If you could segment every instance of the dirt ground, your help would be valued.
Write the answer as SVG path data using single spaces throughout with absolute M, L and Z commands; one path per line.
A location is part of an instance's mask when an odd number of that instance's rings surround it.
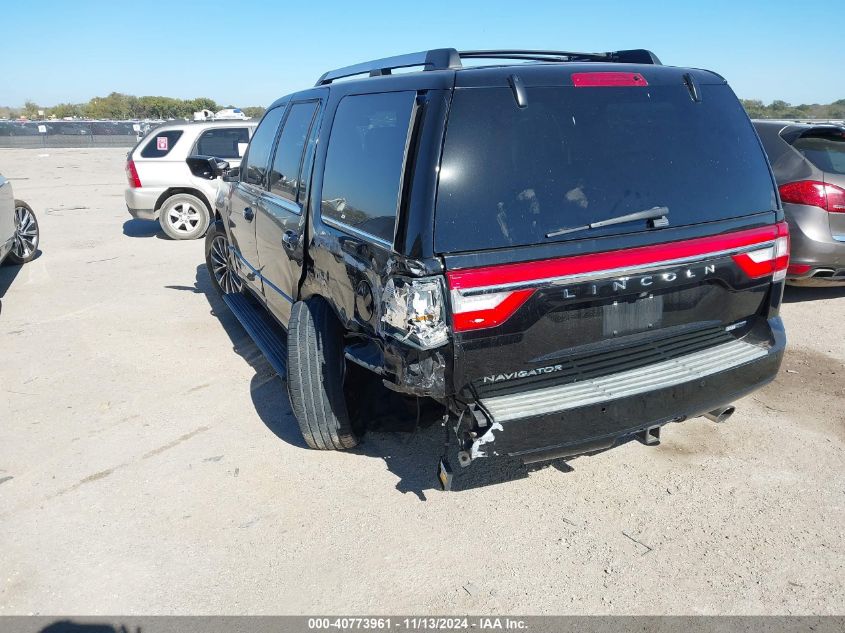
M 454 493 L 440 493 L 434 473 L 442 442 L 441 429 L 370 433 L 361 448 L 344 454 L 310 451 L 302 444 L 282 383 L 213 291 L 203 265 L 203 242 L 169 242 L 154 223 L 130 220 L 123 201 L 125 149 L 67 150 L 0 150 L 0 172 L 12 180 L 16 194 L 36 208 L 42 228 L 42 255 L 28 266 L 0 268 L 0 614 L 492 613 L 551 614 L 829 614 L 845 612 L 845 289 L 788 289 L 782 312 L 791 341 L 781 373 L 771 386 L 736 403 L 738 413 L 724 426 L 699 419 L 666 428 L 658 448 L 635 444 L 569 463 L 574 470 L 547 467 L 512 480 Z

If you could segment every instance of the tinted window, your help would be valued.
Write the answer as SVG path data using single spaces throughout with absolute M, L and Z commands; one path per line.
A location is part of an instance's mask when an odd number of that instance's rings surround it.
M 319 116 L 315 116 L 309 137 L 306 145 L 305 154 L 301 171 L 297 201 L 301 206 L 305 204 L 308 198 L 311 176 L 319 127 Z
M 291 107 L 280 136 L 270 176 L 270 187 L 272 192 L 289 200 L 296 200 L 300 177 L 300 170 L 303 152 L 307 139 L 309 130 L 317 104 L 312 102 L 295 104 Z
M 238 150 L 238 143 L 247 144 L 249 140 L 248 128 L 224 128 L 207 130 L 199 138 L 197 145 L 196 153 L 202 155 L 213 156 L 221 158 L 240 158 L 241 155 Z
M 410 117 L 415 97 L 415 92 L 399 92 L 345 97 L 339 104 L 332 127 L 324 173 L 321 208 L 322 215 L 392 243 Z
M 174 130 L 169 130 L 156 133 L 147 143 L 141 152 L 142 158 L 160 158 L 166 156 L 171 151 L 182 135 L 182 131 Z
M 702 85 L 702 102 L 694 103 L 684 85 L 623 88 L 528 87 L 527 107 L 519 109 L 510 88 L 456 89 L 451 107 L 440 174 L 435 221 L 435 247 L 438 252 L 474 250 L 640 231 L 646 228 L 642 221 L 570 233 L 562 237 L 546 238 L 547 233 L 657 207 L 668 207 L 671 227 L 751 214 L 777 208 L 774 189 L 764 155 L 753 129 L 732 91 L 727 86 Z
M 254 133 L 249 145 L 246 160 L 246 168 L 242 170 L 242 181 L 262 187 L 266 186 L 266 173 L 271 151 L 282 116 L 285 110 L 283 105 L 267 112 Z
M 806 134 L 799 138 L 793 143 L 793 147 L 803 154 L 817 168 L 830 173 L 845 174 L 845 132 L 833 131 L 819 131 Z

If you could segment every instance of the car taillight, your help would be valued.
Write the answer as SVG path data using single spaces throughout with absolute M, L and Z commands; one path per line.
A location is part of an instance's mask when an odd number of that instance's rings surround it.
M 733 255 L 734 260 L 749 278 L 755 279 L 772 275 L 774 281 L 779 281 L 785 279 L 789 262 L 789 233 L 788 226 L 784 221 L 776 225 L 777 233 L 773 244 L 759 249 Z
M 141 188 L 142 186 L 141 182 L 138 175 L 136 167 L 132 159 L 127 160 L 125 168 L 128 182 L 131 188 Z
M 504 322 L 514 314 L 518 308 L 524 304 L 533 293 L 535 289 L 526 289 L 471 295 L 464 294 L 464 290 L 454 288 L 451 292 L 451 301 L 455 331 L 466 331 L 494 327 Z
M 785 202 L 819 207 L 829 212 L 836 212 L 845 213 L 845 190 L 835 185 L 814 181 L 804 180 L 783 184 L 779 188 L 782 201 Z
M 448 339 L 448 328 L 445 320 L 443 283 L 442 279 L 434 277 L 415 279 L 398 276 L 388 279 L 382 297 L 382 326 L 386 333 L 401 341 L 406 342 L 420 349 L 431 349 L 444 345 Z

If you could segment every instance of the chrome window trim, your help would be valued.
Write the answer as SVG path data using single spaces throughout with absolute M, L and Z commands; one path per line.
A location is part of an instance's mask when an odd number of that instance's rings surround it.
M 368 241 L 387 248 L 393 251 L 393 244 L 390 242 L 382 238 L 356 228 L 328 217 L 320 215 L 322 222 L 339 230 L 350 233 L 355 236 L 360 237 Z
M 302 215 L 303 211 L 300 205 L 292 201 L 282 197 L 270 191 L 265 191 L 264 196 L 268 202 L 281 207 L 288 211 L 297 215 Z

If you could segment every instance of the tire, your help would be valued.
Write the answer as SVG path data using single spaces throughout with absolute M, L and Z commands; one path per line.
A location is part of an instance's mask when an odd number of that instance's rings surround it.
M 23 201 L 15 200 L 15 210 L 14 215 L 15 227 L 14 244 L 8 255 L 8 262 L 15 264 L 24 264 L 33 260 L 37 256 L 40 237 L 40 231 L 37 219 L 31 207 Z
M 189 194 L 175 194 L 165 200 L 160 209 L 159 220 L 162 229 L 167 236 L 175 240 L 187 240 L 196 239 L 205 234 L 210 222 L 210 212 L 205 203 L 199 197 Z
M 230 243 L 222 221 L 217 220 L 209 229 L 206 235 L 205 246 L 205 254 L 206 264 L 212 284 L 220 295 L 243 292 L 243 282 L 239 276 L 230 247 Z
M 344 395 L 345 363 L 342 330 L 330 307 L 325 301 L 319 299 L 294 303 L 289 323 L 288 336 L 288 390 L 294 414 L 298 421 L 303 438 L 310 448 L 325 450 L 341 450 L 355 447 L 360 441 L 351 424 Z

